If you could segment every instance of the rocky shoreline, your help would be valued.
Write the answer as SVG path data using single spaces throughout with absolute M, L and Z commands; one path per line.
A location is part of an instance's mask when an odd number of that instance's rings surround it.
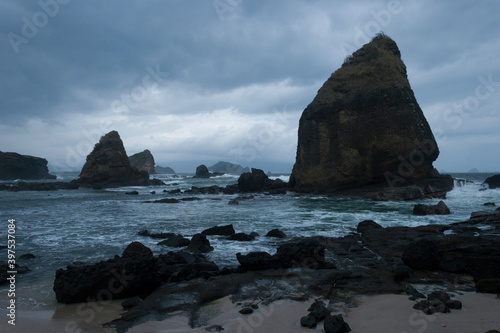
M 241 266 L 234 268 L 220 268 L 201 254 L 203 246 L 209 245 L 210 236 L 223 234 L 228 237 L 238 233 L 228 226 L 211 229 L 194 237 L 189 243 L 197 243 L 199 247 L 184 243 L 185 249 L 155 257 L 148 248 L 139 243 L 130 244 L 122 255 L 93 265 L 74 265 L 57 272 L 54 287 L 58 301 L 66 303 L 123 298 L 133 298 L 126 312 L 118 319 L 105 325 L 121 332 L 146 321 L 167 320 L 175 311 L 184 311 L 191 319 L 192 327 L 204 326 L 203 320 L 197 317 L 197 310 L 208 302 L 228 296 L 235 302 L 251 301 L 256 304 L 267 304 L 282 299 L 302 300 L 319 299 L 331 305 L 341 298 L 346 301 L 357 295 L 384 294 L 406 294 L 428 312 L 447 312 L 452 305 L 445 302 L 437 308 L 438 303 L 415 289 L 414 285 L 439 285 L 447 291 L 455 293 L 467 292 L 500 293 L 500 208 L 492 212 L 473 212 L 469 220 L 448 225 L 428 225 L 416 227 L 383 227 L 373 221 L 363 221 L 347 236 L 334 238 L 324 237 L 296 238 L 280 243 L 275 254 L 256 252 L 236 255 Z M 155 237 L 148 232 L 143 236 Z

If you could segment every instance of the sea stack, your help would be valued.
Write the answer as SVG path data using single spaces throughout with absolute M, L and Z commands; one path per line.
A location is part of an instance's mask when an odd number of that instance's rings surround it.
M 132 167 L 128 158 L 122 141 L 117 131 L 112 131 L 102 137 L 88 156 L 85 164 L 76 183 L 82 186 L 103 187 L 134 186 L 143 186 L 150 185 L 149 176 L 147 172 L 138 170 Z
M 454 187 L 452 177 L 440 175 L 432 164 L 438 157 L 439 151 L 436 141 L 411 88 L 399 49 L 395 42 L 384 34 L 378 34 L 373 40 L 347 58 L 341 68 L 334 72 L 321 88 L 314 99 L 303 112 L 299 122 L 297 154 L 289 184 L 297 192 L 336 193 L 342 196 L 369 198 L 379 200 L 404 200 L 428 197 L 442 197 Z
M 147 174 L 154 174 L 155 172 L 155 163 L 154 158 L 151 152 L 147 149 L 142 152 L 138 153 L 137 153 L 131 156 L 129 156 L 129 160 L 132 167 L 136 167 L 139 171 L 145 171 L 149 173 Z

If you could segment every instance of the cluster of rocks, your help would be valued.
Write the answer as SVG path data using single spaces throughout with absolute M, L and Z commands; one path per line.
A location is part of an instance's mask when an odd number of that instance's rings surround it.
M 326 333 L 343 333 L 350 332 L 351 330 L 348 324 L 343 319 L 342 315 L 331 315 L 330 311 L 326 308 L 325 304 L 321 301 L 317 300 L 310 306 L 308 310 L 310 313 L 306 316 L 302 317 L 300 321 L 302 327 L 315 328 L 320 322 L 324 320 L 324 329 Z
M 484 184 L 488 185 L 489 188 L 492 189 L 500 188 L 500 174 L 499 174 L 487 178 L 484 182 Z
M 203 261 L 201 266 L 209 265 L 201 271 L 191 271 L 190 279 L 183 273 L 169 275 L 186 282 L 182 284 L 163 284 L 109 326 L 117 328 L 129 328 L 146 315 L 161 319 L 170 311 L 184 310 L 190 313 L 205 303 L 230 295 L 233 301 L 258 299 L 264 303 L 286 298 L 300 299 L 321 298 L 334 303 L 345 300 L 346 294 L 395 293 L 406 293 L 413 299 L 426 298 L 410 286 L 429 283 L 455 288 L 450 291 L 470 291 L 500 293 L 500 255 L 498 251 L 498 238 L 500 234 L 500 209 L 493 212 L 474 212 L 469 220 L 449 225 L 431 225 L 416 227 L 384 227 L 373 221 L 364 221 L 359 223 L 356 231 L 343 237 L 316 237 L 292 239 L 276 244 L 277 249 L 274 255 L 264 252 L 253 252 L 236 255 L 240 266 L 236 269 L 223 269 L 218 271 L 210 264 Z M 444 308 L 432 294 L 425 300 L 415 304 L 427 313 L 458 308 L 460 303 L 439 296 Z M 231 225 L 207 229 L 202 236 L 237 234 Z M 342 326 L 339 317 L 331 316 L 338 319 L 327 319 Z M 183 265 L 166 270 L 170 272 L 181 269 Z M 159 238 L 166 234 L 148 234 Z M 312 318 L 306 318 L 307 322 L 312 325 Z M 181 255 L 169 252 L 170 257 Z M 187 254 L 195 257 L 200 254 Z M 86 268 L 91 272 L 95 268 Z M 196 323 L 196 314 L 192 320 Z M 319 306 L 317 312 L 322 310 Z
M 88 156 L 85 164 L 82 169 L 78 179 L 71 182 L 81 186 L 97 188 L 128 186 L 138 186 L 161 185 L 164 183 L 159 180 L 150 181 L 148 172 L 139 170 L 131 165 L 130 161 L 127 155 L 122 141 L 117 131 L 111 131 L 102 137 Z
M 199 234 L 195 234 L 190 241 L 180 234 L 170 233 L 151 233 L 147 230 L 138 231 L 138 235 L 159 239 L 163 239 L 156 245 L 160 245 L 172 247 L 187 247 L 187 250 L 194 252 L 199 252 L 204 253 L 212 251 L 214 250 L 206 236 L 225 236 L 227 240 L 247 242 L 255 240 L 255 238 L 261 236 L 255 232 L 248 234 L 242 232 L 236 233 L 236 232 L 232 224 L 228 225 L 211 227 L 203 231 Z M 285 233 L 278 229 L 273 229 L 265 235 L 267 237 L 282 238 L 286 237 Z
M 426 300 L 420 301 L 413 306 L 413 309 L 420 310 L 426 314 L 429 315 L 436 313 L 447 313 L 451 312 L 451 309 L 462 309 L 462 303 L 457 300 L 452 300 L 449 294 L 444 291 L 435 291 L 428 295 Z
M 451 213 L 449 208 L 447 206 L 443 201 L 439 201 L 438 204 L 434 205 L 416 204 L 414 207 L 413 211 L 413 215 L 448 215 Z
M 202 255 L 198 253 L 180 252 L 169 252 L 155 257 L 150 249 L 138 242 L 132 242 L 124 251 L 121 256 L 116 256 L 112 259 L 89 265 L 71 265 L 64 269 L 59 269 L 56 273 L 53 290 L 55 291 L 57 301 L 61 303 L 71 303 L 86 302 L 90 300 L 102 301 L 137 296 L 143 298 L 150 294 L 161 285 L 168 282 L 177 282 L 189 280 L 199 277 L 208 277 L 218 273 L 219 269 L 216 264 L 208 260 Z

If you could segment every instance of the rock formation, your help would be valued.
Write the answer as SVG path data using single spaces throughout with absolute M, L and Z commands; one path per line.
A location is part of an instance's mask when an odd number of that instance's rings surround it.
M 0 180 L 14 180 L 18 179 L 29 180 L 52 179 L 56 179 L 56 176 L 51 175 L 48 173 L 47 160 L 43 158 L 24 155 L 12 152 L 0 152 Z
M 351 197 L 367 197 L 375 199 L 409 199 L 425 197 L 441 197 L 454 186 L 450 176 L 441 176 L 432 165 L 440 153 L 430 128 L 416 100 L 407 77 L 406 67 L 402 61 L 399 49 L 394 41 L 381 33 L 370 42 L 354 53 L 345 62 L 324 84 L 314 99 L 303 112 L 299 125 L 297 155 L 289 184 L 297 191 L 304 192 L 341 193 Z
M 155 163 L 154 158 L 150 151 L 147 149 L 142 152 L 133 155 L 128 157 L 131 165 L 132 167 L 136 167 L 139 171 L 145 171 L 149 173 L 147 174 L 154 174 L 155 172 Z
M 221 161 L 209 167 L 208 170 L 212 172 L 222 173 L 236 175 L 241 175 L 241 174 L 246 172 L 250 172 L 250 169 L 247 167 L 241 167 L 243 166 L 237 164 L 233 164 L 229 162 L 227 162 Z
M 254 192 L 269 191 L 273 193 L 281 193 L 285 194 L 286 190 L 287 184 L 279 179 L 272 180 L 260 169 L 251 168 L 251 172 L 244 173 L 239 177 L 238 182 L 238 190 L 241 192 Z
M 112 131 L 100 138 L 100 142 L 96 144 L 93 150 L 87 157 L 86 163 L 83 167 L 79 177 L 75 182 L 82 186 L 105 187 L 130 186 L 143 186 L 150 185 L 149 176 L 147 172 L 143 171 L 139 171 L 131 166 L 121 139 L 117 131 Z
M 499 174 L 487 178 L 484 182 L 484 184 L 488 184 L 488 187 L 491 189 L 499 188 L 500 186 L 500 174 Z
M 156 166 L 155 167 L 155 173 L 160 174 L 176 174 L 176 173 L 172 168 L 168 167 L 163 167 L 158 165 Z
M 208 168 L 204 165 L 200 165 L 196 168 L 196 172 L 194 178 L 207 178 L 219 176 L 223 175 L 223 173 L 215 172 L 213 173 L 209 172 Z

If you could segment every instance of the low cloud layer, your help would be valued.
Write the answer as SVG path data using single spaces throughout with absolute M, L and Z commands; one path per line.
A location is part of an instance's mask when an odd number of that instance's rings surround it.
M 290 171 L 295 158 L 298 122 L 301 113 L 327 78 L 341 65 L 345 57 L 370 40 L 373 35 L 382 30 L 398 43 L 416 96 L 437 138 L 441 154 L 435 166 L 450 171 L 466 171 L 472 168 L 491 171 L 500 170 L 500 157 L 495 152 L 499 142 L 500 65 L 496 59 L 500 49 L 497 19 L 500 15 L 500 5 L 497 1 L 437 3 L 429 1 L 364 1 L 337 3 L 318 0 L 303 0 L 260 2 L 246 0 L 182 1 L 112 1 L 44 0 L 37 2 L 16 2 L 1 0 L 0 81 L 0 150 L 45 157 L 55 170 L 79 169 L 99 137 L 112 129 L 118 130 L 129 154 L 149 148 L 160 165 L 168 165 L 188 161 L 186 168 L 194 168 L 198 162 L 225 160 L 276 171 Z

